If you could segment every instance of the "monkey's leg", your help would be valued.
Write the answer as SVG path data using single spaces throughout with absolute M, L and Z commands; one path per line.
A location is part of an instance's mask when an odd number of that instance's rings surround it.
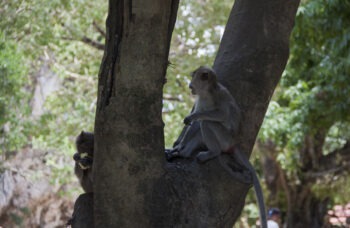
M 173 148 L 175 148 L 180 144 L 189 128 L 192 126 L 190 125 L 185 125 L 176 141 L 173 143 Z
M 232 141 L 229 131 L 220 123 L 219 122 L 207 121 L 202 121 L 200 125 L 201 125 L 201 130 L 203 141 L 208 149 L 208 151 L 204 151 L 200 152 L 197 156 L 198 161 L 200 162 L 204 162 L 208 160 L 212 159 L 220 155 L 222 151 L 226 150 L 231 145 Z
M 200 125 L 198 121 L 194 121 L 191 125 L 188 130 L 185 134 L 179 145 L 179 153 L 181 157 L 187 157 L 185 158 L 191 157 L 192 154 L 199 149 L 203 147 L 204 147 L 203 142 L 202 135 L 200 129 Z
M 194 151 L 199 149 L 203 144 L 202 136 L 201 135 L 199 123 L 195 121 L 190 125 L 186 126 L 176 143 L 177 143 L 175 147 L 171 149 L 168 149 L 165 151 L 167 160 L 170 160 L 177 157 L 183 157 L 187 158 L 191 156 Z

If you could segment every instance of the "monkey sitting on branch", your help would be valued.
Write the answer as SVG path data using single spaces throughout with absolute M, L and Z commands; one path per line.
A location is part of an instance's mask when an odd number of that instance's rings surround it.
M 83 130 L 78 137 L 77 136 L 76 143 L 77 153 L 74 154 L 73 158 L 75 161 L 75 170 L 74 168 L 75 173 L 78 178 L 81 185 L 83 189 L 86 193 L 91 192 L 93 192 L 92 166 L 93 162 L 94 144 L 94 134 L 89 132 L 85 132 Z
M 166 155 L 167 161 L 177 157 L 190 158 L 194 152 L 201 151 L 195 156 L 198 162 L 203 163 L 211 159 L 218 157 L 221 164 L 234 178 L 244 183 L 253 184 L 258 202 L 260 214 L 260 220 L 263 228 L 267 227 L 265 207 L 261 187 L 255 171 L 245 154 L 240 151 L 235 142 L 235 137 L 238 133 L 241 116 L 241 111 L 230 93 L 224 86 L 217 82 L 217 76 L 212 68 L 201 66 L 191 74 L 192 78 L 189 87 L 194 95 L 196 95 L 196 99 L 193 110 L 184 120 L 186 126 L 172 149 L 166 150 Z M 244 169 L 243 173 L 235 172 L 226 164 L 222 161 L 220 155 L 222 153 L 232 154 L 237 162 Z M 249 174 L 244 176 L 244 172 Z

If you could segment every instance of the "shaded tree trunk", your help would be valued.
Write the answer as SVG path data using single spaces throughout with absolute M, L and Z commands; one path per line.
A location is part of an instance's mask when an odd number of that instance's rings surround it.
M 250 186 L 241 184 L 232 179 L 216 159 L 201 165 L 191 160 L 179 160 L 165 164 L 164 155 L 163 123 L 161 118 L 162 98 L 162 89 L 166 70 L 170 39 L 176 15 L 178 1 L 151 0 L 147 1 L 110 0 L 105 52 L 99 76 L 99 87 L 95 126 L 94 191 L 94 215 L 95 227 L 231 227 L 239 216 L 244 205 L 245 198 Z M 284 68 L 288 57 L 289 36 L 293 26 L 298 1 L 279 1 L 237 0 L 231 13 L 214 66 L 223 84 L 227 86 L 236 99 L 243 111 L 243 119 L 240 131 L 240 145 L 249 156 L 272 94 Z
M 99 75 L 98 96 L 95 124 L 95 153 L 93 169 L 94 173 L 94 215 L 95 227 L 148 227 L 152 226 L 153 207 L 159 207 L 158 203 L 153 194 L 155 188 L 164 171 L 162 167 L 164 160 L 163 150 L 164 144 L 162 114 L 162 92 L 168 61 L 168 55 L 172 31 L 176 18 L 178 0 L 152 0 L 148 1 L 116 0 L 109 0 L 109 13 L 106 24 L 107 28 L 105 51 Z
M 324 217 L 328 210 L 329 198 L 321 199 L 314 194 L 311 189 L 314 183 L 301 183 L 296 186 L 291 186 L 290 192 L 292 192 L 292 199 L 290 207 L 292 209 L 289 213 L 289 217 L 286 218 L 287 227 L 298 228 L 302 228 L 306 227 L 315 228 L 323 227 L 324 221 Z

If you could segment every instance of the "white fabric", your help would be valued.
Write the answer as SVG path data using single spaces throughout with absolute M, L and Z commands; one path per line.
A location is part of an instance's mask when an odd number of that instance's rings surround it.
M 272 220 L 268 220 L 267 225 L 268 228 L 279 228 L 278 222 L 277 224 L 276 222 Z

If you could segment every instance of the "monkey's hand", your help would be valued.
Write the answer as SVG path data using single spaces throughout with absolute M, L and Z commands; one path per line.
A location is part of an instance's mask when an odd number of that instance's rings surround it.
M 190 123 L 193 122 L 195 119 L 196 121 L 195 115 L 192 114 L 190 115 L 186 117 L 185 116 L 184 123 L 186 125 L 192 124 Z
M 190 118 L 188 117 L 190 116 L 186 117 L 185 117 L 184 121 L 183 121 L 185 125 L 188 125 L 192 122 Z
M 75 153 L 73 157 L 76 163 L 82 170 L 86 170 L 92 168 L 93 158 L 91 157 L 86 153 Z
M 179 157 L 179 150 L 178 152 L 177 148 L 173 148 L 175 149 L 166 149 L 165 152 L 165 156 L 168 162 L 169 161 L 170 161 L 175 158 Z

